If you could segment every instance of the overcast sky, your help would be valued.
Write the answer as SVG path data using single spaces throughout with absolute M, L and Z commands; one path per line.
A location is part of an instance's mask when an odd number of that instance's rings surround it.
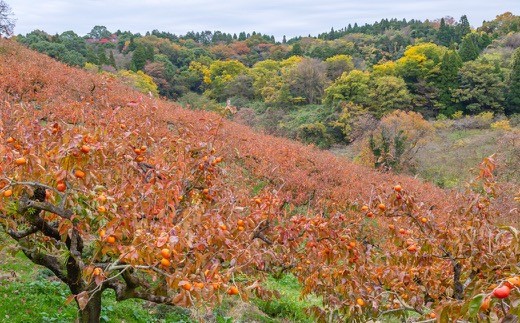
M 520 14 L 520 0 L 316 0 L 308 1 L 286 0 L 264 0 L 260 1 L 232 0 L 211 1 L 207 0 L 27 0 L 3 0 L 11 6 L 17 20 L 14 34 L 25 34 L 36 29 L 43 30 L 51 34 L 72 30 L 82 36 L 86 34 L 96 25 L 106 26 L 110 31 L 119 30 L 144 33 L 156 29 L 184 35 L 187 31 L 218 30 L 228 33 L 250 32 L 254 31 L 275 36 L 278 41 L 284 34 L 288 37 L 312 35 L 327 31 L 332 27 L 338 29 L 345 27 L 350 23 L 372 23 L 383 18 L 389 18 L 431 20 L 449 15 L 458 19 L 465 13 L 473 27 L 479 27 L 483 20 L 493 20 L 496 15 L 509 11 L 516 15 Z

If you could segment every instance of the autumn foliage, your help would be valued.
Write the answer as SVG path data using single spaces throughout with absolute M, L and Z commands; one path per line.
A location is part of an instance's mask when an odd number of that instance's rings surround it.
M 0 224 L 30 260 L 49 269 L 72 290 L 68 301 L 77 301 L 83 322 L 99 316 L 102 290 L 113 289 L 118 300 L 137 298 L 183 306 L 202 304 L 210 306 L 225 297 L 275 297 L 258 283 L 267 275 L 294 274 L 303 286 L 303 295 L 315 294 L 323 297 L 323 306 L 308 309 L 318 319 L 361 321 L 412 312 L 427 319 L 438 317 L 443 320 L 517 314 L 520 243 L 517 229 L 492 224 L 497 212 L 490 205 L 495 193 L 493 158 L 484 161 L 474 187 L 476 193 L 454 194 L 410 178 L 374 172 L 324 152 L 286 140 L 262 135 L 210 113 L 183 110 L 169 102 L 136 93 L 107 75 L 98 75 L 62 65 L 5 40 L 0 40 Z

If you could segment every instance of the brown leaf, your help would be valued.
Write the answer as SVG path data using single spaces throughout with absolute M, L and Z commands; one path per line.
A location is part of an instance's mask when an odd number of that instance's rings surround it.
M 76 297 L 80 310 L 83 310 L 87 306 L 89 298 L 88 292 L 84 291 L 76 295 Z

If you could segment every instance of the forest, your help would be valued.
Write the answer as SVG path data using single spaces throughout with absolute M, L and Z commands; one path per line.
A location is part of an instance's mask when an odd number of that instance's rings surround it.
M 70 65 L 115 74 L 144 93 L 176 100 L 192 108 L 222 111 L 227 104 L 238 108 L 237 120 L 261 128 L 270 133 L 286 136 L 325 147 L 338 143 L 351 143 L 357 136 L 356 126 L 373 118 L 377 119 L 397 109 L 421 113 L 426 119 L 445 118 L 486 113 L 511 116 L 520 113 L 520 56 L 513 53 L 520 45 L 520 17 L 507 12 L 473 30 L 464 15 L 458 21 L 451 17 L 430 21 L 387 19 L 361 26 L 356 24 L 310 37 L 299 37 L 276 42 L 274 37 L 255 32 L 250 33 L 228 34 L 217 31 L 190 32 L 181 36 L 156 30 L 142 35 L 129 32 L 109 31 L 103 26 L 96 26 L 83 38 L 70 30 L 53 36 L 38 30 L 16 37 L 18 42 Z

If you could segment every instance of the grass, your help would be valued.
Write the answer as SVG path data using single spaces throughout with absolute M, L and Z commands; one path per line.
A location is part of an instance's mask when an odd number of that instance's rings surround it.
M 49 270 L 35 265 L 31 262 L 20 252 L 11 255 L 9 251 L 10 241 L 0 233 L 0 246 L 9 246 L 0 252 L 0 322 L 73 322 L 77 316 L 77 309 L 75 303 L 65 305 L 65 300 L 71 294 L 66 285 L 57 280 Z M 151 305 L 146 302 L 138 300 L 129 300 L 116 303 L 113 291 L 107 290 L 103 295 L 103 305 L 101 317 L 101 322 L 195 322 L 191 318 L 189 310 L 163 305 Z
M 302 299 L 300 298 L 301 287 L 296 278 L 292 275 L 285 275 L 278 279 L 271 277 L 266 281 L 265 286 L 267 289 L 279 291 L 281 298 L 265 301 L 256 298 L 254 302 L 263 312 L 274 318 L 283 318 L 292 320 L 298 322 L 314 322 L 315 320 L 306 313 L 305 309 L 314 305 L 319 306 L 323 305 L 321 301 L 318 297 L 312 296 Z
M 416 174 L 425 180 L 432 182 L 438 186 L 444 188 L 455 188 L 460 187 L 474 176 L 471 170 L 477 167 L 482 160 L 486 157 L 496 153 L 498 149 L 497 141 L 501 135 L 500 131 L 470 129 L 472 130 L 446 130 L 438 133 L 438 137 L 429 142 L 416 156 L 417 164 Z
M 413 174 L 425 181 L 431 182 L 440 187 L 450 189 L 463 187 L 465 183 L 474 178 L 475 174 L 472 170 L 477 168 L 484 158 L 496 153 L 500 168 L 498 171 L 499 181 L 503 180 L 516 183 L 520 178 L 515 170 L 520 162 L 518 155 L 518 137 L 513 136 L 509 143 L 503 141 L 504 134 L 501 130 L 485 129 L 473 129 L 459 130 L 448 128 L 438 130 L 436 136 L 431 138 L 429 142 L 419 150 L 415 157 L 415 170 Z M 350 159 L 356 160 L 361 148 L 360 144 L 356 145 L 334 147 L 333 152 Z
M 265 301 L 254 298 L 250 304 L 241 301 L 234 297 L 225 298 L 221 304 L 217 306 L 210 317 L 204 316 L 204 311 L 191 310 L 165 305 L 158 305 L 138 300 L 128 300 L 121 302 L 116 301 L 113 291 L 108 290 L 103 293 L 101 322 L 183 322 L 210 321 L 219 323 L 236 322 L 251 322 L 266 323 L 289 322 L 314 322 L 305 312 L 306 308 L 313 305 L 321 305 L 321 301 L 316 297 L 300 299 L 301 287 L 294 276 L 286 275 L 278 279 L 270 277 L 265 283 L 266 288 L 278 291 L 282 298 Z M 68 287 L 56 279 L 50 271 L 31 262 L 22 253 L 12 249 L 13 242 L 0 231 L 0 322 L 74 322 L 77 317 L 77 309 L 74 302 L 65 306 L 65 301 L 70 294 Z

